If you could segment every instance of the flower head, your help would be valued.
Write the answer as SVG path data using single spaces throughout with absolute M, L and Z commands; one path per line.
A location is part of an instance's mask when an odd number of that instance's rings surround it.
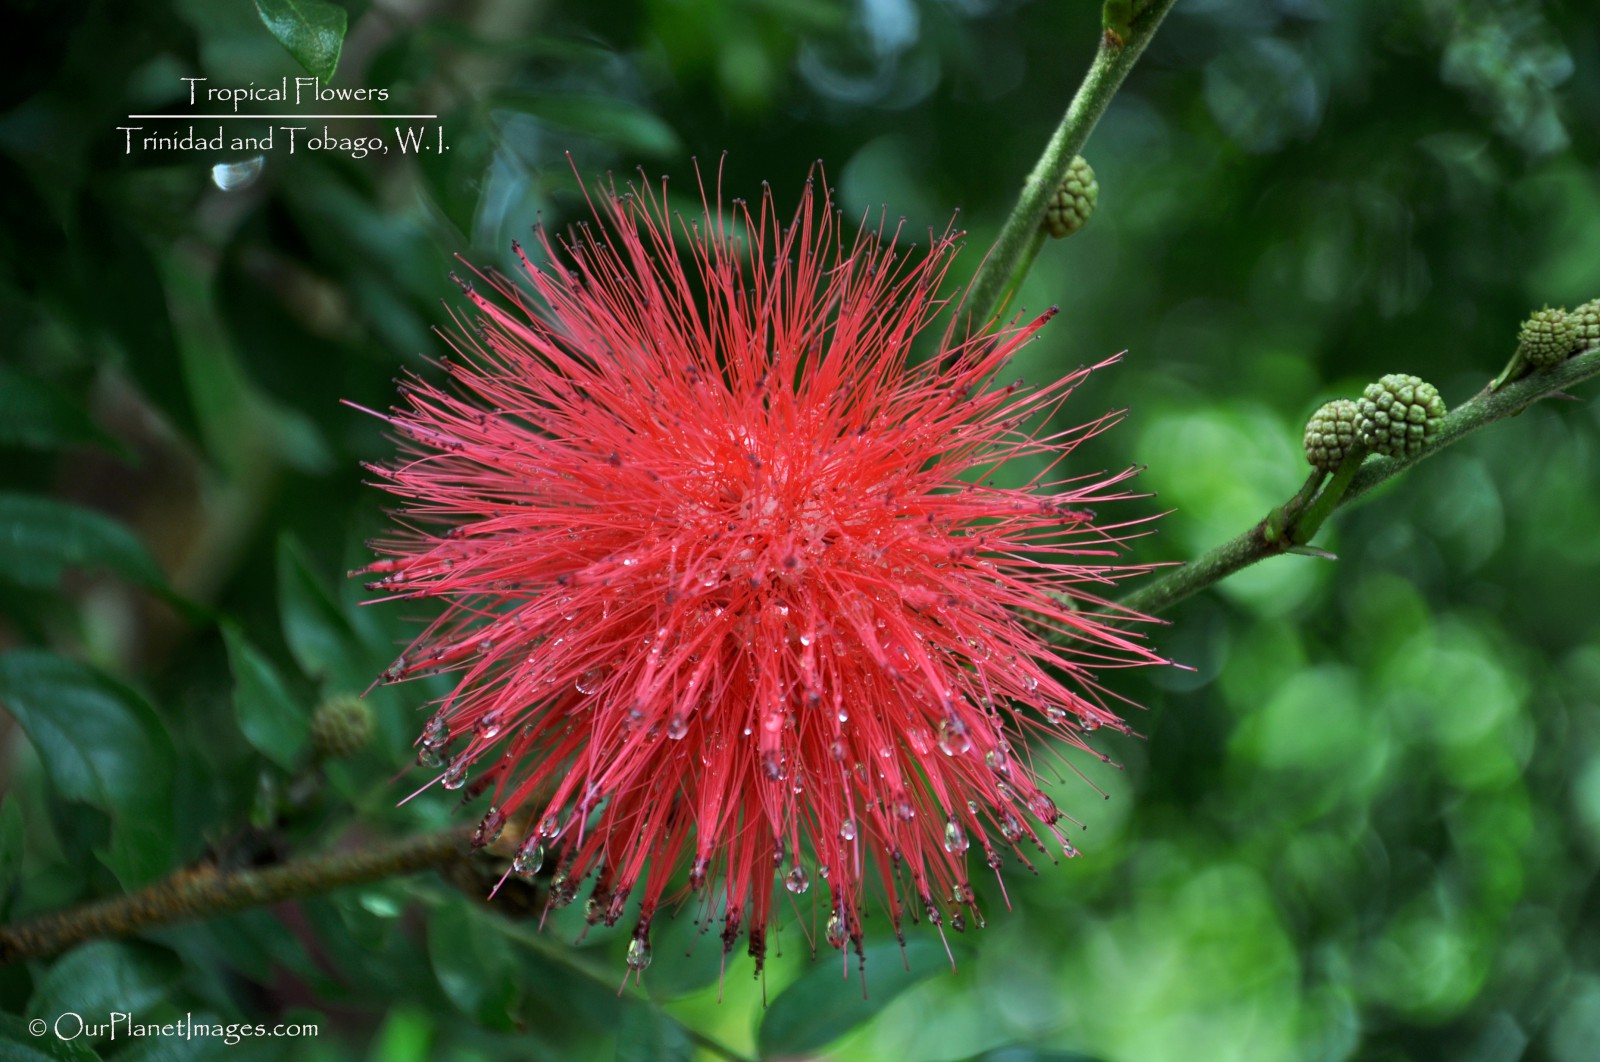
M 1117 564 L 1121 541 L 1088 507 L 1120 498 L 1126 473 L 1060 479 L 1059 462 L 1115 418 L 1036 438 L 1023 430 L 1052 413 L 1087 369 L 1033 390 L 995 378 L 1050 316 L 958 342 L 951 325 L 934 357 L 914 363 L 911 345 L 945 305 L 936 294 L 959 233 L 933 235 L 927 255 L 910 259 L 880 230 L 842 242 L 832 204 L 808 183 L 793 221 L 783 225 L 771 201 L 672 213 L 665 186 L 600 196 L 595 219 L 558 247 L 541 234 L 545 265 L 520 254 L 531 294 L 495 277 L 467 294 L 477 313 L 456 340 L 445 387 L 408 379 L 388 420 L 406 453 L 378 474 L 405 503 L 402 528 L 367 571 L 389 595 L 440 598 L 444 612 L 386 672 L 389 681 L 447 669 L 457 678 L 420 736 L 420 759 L 445 787 L 491 792 L 480 844 L 517 819 L 529 823 L 508 874 L 554 867 L 549 903 L 566 904 L 593 874 L 589 920 L 613 924 L 638 901 L 630 967 L 649 962 L 649 923 L 661 904 L 693 897 L 704 920 L 720 919 L 725 951 L 746 936 L 759 965 L 777 897 L 803 905 L 830 945 L 860 949 L 864 903 L 878 891 L 898 932 L 905 913 L 961 928 L 977 903 L 970 877 L 1032 847 L 1074 854 L 1055 805 L 1038 784 L 1044 737 L 1086 750 L 1087 731 L 1124 727 L 1089 669 L 1156 661 L 1096 594 L 1134 568 Z M 1024 490 L 994 485 L 995 468 L 1017 457 L 1044 468 Z

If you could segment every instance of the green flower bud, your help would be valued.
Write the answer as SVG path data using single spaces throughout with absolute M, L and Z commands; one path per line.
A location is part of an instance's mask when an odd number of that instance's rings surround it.
M 1357 402 L 1347 399 L 1338 399 L 1327 403 L 1318 409 L 1307 422 L 1304 435 L 1304 448 L 1307 459 L 1313 468 L 1332 473 L 1357 444 L 1359 411 Z
M 1534 313 L 1521 325 L 1518 352 L 1527 364 L 1534 367 L 1545 367 L 1556 364 L 1565 359 L 1579 347 L 1577 323 L 1564 309 L 1546 307 Z
M 1574 324 L 1577 346 L 1580 351 L 1600 347 L 1600 299 L 1594 299 L 1581 305 L 1571 312 L 1570 317 Z
M 360 751 L 371 740 L 374 730 L 374 719 L 366 703 L 358 697 L 350 694 L 342 694 L 331 697 L 320 705 L 313 714 L 310 726 L 310 736 L 314 750 L 321 758 L 332 759 L 349 757 Z
M 1075 156 L 1070 164 L 1065 178 L 1050 202 L 1045 215 L 1044 226 L 1049 235 L 1055 238 L 1065 238 L 1082 228 L 1090 219 L 1097 203 L 1099 188 L 1093 169 L 1082 156 Z
M 1357 436 L 1367 445 L 1380 454 L 1397 457 L 1413 454 L 1419 451 L 1447 412 L 1446 404 L 1433 386 L 1414 376 L 1402 374 L 1390 374 L 1367 386 L 1358 404 Z

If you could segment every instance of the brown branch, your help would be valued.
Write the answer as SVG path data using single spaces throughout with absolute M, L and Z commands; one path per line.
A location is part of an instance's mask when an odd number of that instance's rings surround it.
M 467 834 L 457 828 L 394 841 L 386 841 L 349 851 L 311 856 L 269 868 L 228 871 L 187 868 L 130 895 L 95 902 L 0 927 L 0 965 L 52 956 L 88 940 L 131 935 L 152 927 L 201 920 L 228 913 L 437 867 L 461 857 L 467 849 Z

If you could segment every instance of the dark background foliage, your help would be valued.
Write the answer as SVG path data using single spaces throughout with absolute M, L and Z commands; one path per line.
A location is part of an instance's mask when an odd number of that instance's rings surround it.
M 335 85 L 389 88 L 388 112 L 440 114 L 452 152 L 412 158 L 273 151 L 258 182 L 232 193 L 211 184 L 212 154 L 124 152 L 126 115 L 186 110 L 182 76 L 234 87 L 305 74 L 244 0 L 8 3 L 0 92 L 0 703 L 0 915 L 16 918 L 119 892 L 202 858 L 242 865 L 472 818 L 437 792 L 399 808 L 425 688 L 376 689 L 377 739 L 354 759 L 308 768 L 309 706 L 366 687 L 415 628 L 405 607 L 363 608 L 354 569 L 383 516 L 357 465 L 390 452 L 376 422 L 338 403 L 386 406 L 398 371 L 433 372 L 456 253 L 498 267 L 538 215 L 558 225 L 581 215 L 574 176 L 645 168 L 685 183 L 726 150 L 727 194 L 754 196 L 766 178 L 786 208 L 819 157 L 850 218 L 905 215 L 913 233 L 960 215 L 971 234 L 957 274 L 972 271 L 1093 53 L 1098 5 L 983 0 L 628 0 L 612 3 L 351 4 Z M 1056 800 L 1088 824 L 1081 860 L 1007 878 L 1013 908 L 959 938 L 959 976 L 925 929 L 912 933 L 907 975 L 892 942 L 872 949 L 869 1003 L 792 919 L 763 985 L 736 960 L 718 997 L 715 939 L 687 956 L 688 918 L 661 927 L 644 991 L 617 995 L 624 939 L 559 917 L 541 933 L 514 898 L 482 906 L 482 881 L 414 876 L 1 970 L 0 1057 L 146 1058 L 713 1057 L 711 1043 L 772 1058 L 826 1049 L 838 1058 L 1593 1059 L 1600 1048 L 1600 494 L 1600 409 L 1587 392 L 1498 425 L 1429 463 L 1324 532 L 1339 562 L 1279 558 L 1176 610 L 1160 644 L 1193 670 L 1116 676 L 1144 736 L 1104 743 L 1126 770 L 1085 769 L 1110 799 L 1069 777 Z M 1079 237 L 1047 248 L 1019 298 L 1064 310 L 1019 366 L 1033 380 L 1127 349 L 1068 405 L 1077 420 L 1124 407 L 1129 419 L 1081 453 L 1079 468 L 1148 466 L 1127 516 L 1167 511 L 1132 553 L 1144 561 L 1188 558 L 1250 524 L 1300 484 L 1299 428 L 1312 408 L 1387 372 L 1418 372 L 1459 402 L 1501 367 L 1528 309 L 1600 296 L 1600 13 L 1592 5 L 1506 0 L 1183 0 L 1088 146 L 1102 186 L 1101 212 Z M 66 1012 L 320 1024 L 315 1041 L 57 1043 L 28 1036 L 23 1019 Z M 296 16 L 338 14 L 325 4 L 282 0 L 260 5 L 312 66 L 332 58 Z

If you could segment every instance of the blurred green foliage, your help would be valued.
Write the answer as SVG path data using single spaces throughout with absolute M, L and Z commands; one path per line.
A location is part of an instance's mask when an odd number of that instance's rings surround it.
M 766 178 L 785 204 L 820 157 L 849 217 L 905 216 L 913 233 L 962 211 L 971 272 L 1086 66 L 1100 28 L 1098 5 L 982 0 L 631 0 L 594 4 L 336 5 L 314 0 L 11 3 L 0 89 L 0 703 L 0 917 L 26 916 L 121 891 L 203 857 L 242 866 L 368 837 L 464 820 L 437 791 L 399 807 L 420 704 L 438 688 L 376 688 L 377 737 L 354 758 L 310 767 L 305 734 L 311 705 L 367 686 L 416 628 L 403 607 L 365 608 L 351 570 L 384 518 L 357 465 L 389 453 L 376 421 L 339 404 L 384 407 L 397 371 L 434 372 L 454 256 L 509 270 L 513 238 L 582 216 L 574 173 L 671 172 L 681 185 L 726 150 L 725 194 L 751 196 Z M 643 991 L 618 994 L 625 940 L 564 911 L 541 931 L 512 897 L 481 905 L 489 882 L 421 875 L 82 949 L 1 972 L 0 1053 L 6 1058 L 671 1058 L 828 1053 L 843 1059 L 1593 1059 L 1600 1048 L 1600 573 L 1600 409 L 1588 395 L 1499 424 L 1425 465 L 1324 533 L 1341 560 L 1276 559 L 1179 608 L 1159 643 L 1190 668 L 1115 678 L 1145 736 L 1104 742 L 1125 769 L 1078 764 L 1109 799 L 1070 776 L 1053 795 L 1087 825 L 1078 860 L 984 893 L 990 924 L 959 939 L 959 975 L 923 930 L 910 941 L 911 972 L 875 937 L 866 1003 L 828 950 L 813 964 L 800 910 L 762 984 L 695 937 L 687 917 L 661 927 Z M 1079 421 L 1114 406 L 1131 413 L 1080 460 L 1147 467 L 1127 516 L 1165 512 L 1134 550 L 1141 561 L 1184 559 L 1245 527 L 1300 484 L 1299 428 L 1312 408 L 1386 372 L 1417 372 L 1459 402 L 1499 370 L 1528 309 L 1600 296 L 1600 9 L 1520 0 L 1183 0 L 1087 148 L 1103 189 L 1094 223 L 1042 255 L 1018 302 L 1064 310 L 1018 367 L 1035 381 L 1127 349 L 1068 405 Z M 125 152 L 127 115 L 188 110 L 184 76 L 234 87 L 326 72 L 332 86 L 388 88 L 384 111 L 440 114 L 450 153 L 353 159 L 338 152 L 271 153 L 258 181 L 230 193 L 214 187 L 210 168 L 238 154 Z M 27 1034 L 23 1018 L 133 1010 L 140 1021 L 318 1022 L 316 1040 L 60 1042 Z

